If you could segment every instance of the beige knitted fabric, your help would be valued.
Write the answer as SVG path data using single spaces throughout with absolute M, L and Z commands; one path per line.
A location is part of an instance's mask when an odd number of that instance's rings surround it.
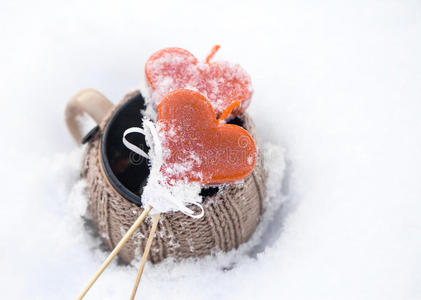
M 214 250 L 230 251 L 249 239 L 258 223 L 263 209 L 263 200 L 265 196 L 265 182 L 266 178 L 263 166 L 263 157 L 259 149 L 256 167 L 252 174 L 241 183 L 225 185 L 215 196 L 208 197 L 202 202 L 205 212 L 204 217 L 200 219 L 194 219 L 181 213 L 162 213 L 152 245 L 149 258 L 154 264 L 168 257 L 180 258 L 201 257 L 210 254 Z M 88 211 L 95 227 L 109 249 L 113 249 L 142 211 L 139 207 L 125 199 L 113 189 L 101 170 L 100 145 L 103 129 L 114 111 L 123 103 L 140 92 L 136 91 L 127 95 L 105 119 L 101 125 L 101 131 L 89 143 L 83 158 L 82 175 L 87 181 L 89 199 L 88 204 Z M 151 225 L 151 218 L 148 217 L 135 233 L 119 254 L 120 258 L 125 262 L 129 263 L 134 257 L 140 257 L 144 249 Z M 244 121 L 244 126 L 254 138 L 256 138 L 254 125 L 250 117 L 246 113 L 243 117 Z

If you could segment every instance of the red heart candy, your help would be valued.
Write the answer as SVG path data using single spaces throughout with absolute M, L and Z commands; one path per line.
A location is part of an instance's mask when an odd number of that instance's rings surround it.
M 159 104 L 165 95 L 172 90 L 183 89 L 190 89 L 195 90 L 207 97 L 218 117 L 229 105 L 236 101 L 241 101 L 241 106 L 234 110 L 233 115 L 242 114 L 249 105 L 252 93 L 251 79 L 244 69 L 237 64 L 222 61 L 214 62 L 209 62 L 220 46 L 215 46 L 207 58 L 205 62 L 199 62 L 194 55 L 186 50 L 179 48 L 168 48 L 158 51 L 149 58 L 145 66 L 145 72 L 147 81 L 152 91 L 152 98 L 155 103 Z
M 256 162 L 256 147 L 253 139 L 249 133 L 240 126 L 222 123 L 216 119 L 215 114 L 210 103 L 203 95 L 191 90 L 183 89 L 171 92 L 165 96 L 158 106 L 158 125 L 160 138 L 162 142 L 164 162 L 161 171 L 168 180 L 185 180 L 191 182 L 200 182 L 206 184 L 217 184 L 231 182 L 245 178 L 252 172 Z

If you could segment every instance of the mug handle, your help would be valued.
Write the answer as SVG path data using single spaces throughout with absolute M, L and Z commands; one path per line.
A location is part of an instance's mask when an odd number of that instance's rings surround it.
M 79 117 L 86 113 L 98 124 L 102 121 L 105 116 L 115 105 L 109 100 L 101 93 L 94 89 L 84 89 L 75 95 L 68 103 L 65 110 L 65 118 L 67 126 L 74 139 L 76 143 L 80 144 L 83 138 L 78 117 Z

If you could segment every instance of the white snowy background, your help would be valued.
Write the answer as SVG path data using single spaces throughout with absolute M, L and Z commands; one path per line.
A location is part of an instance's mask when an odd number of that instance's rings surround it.
M 195 262 L 147 264 L 137 299 L 389 299 L 410 300 L 421 299 L 421 4 L 420 0 L 290 1 L 143 1 L 4 1 L 0 1 L 0 158 L 1 199 L 0 204 L 0 286 L 2 299 L 74 299 L 108 254 L 98 247 L 99 241 L 86 231 L 80 215 L 83 211 L 83 182 L 78 181 L 81 150 L 77 148 L 64 124 L 63 113 L 67 100 L 83 87 L 97 88 L 116 103 L 127 92 L 142 85 L 145 60 L 156 50 L 169 46 L 183 47 L 203 59 L 215 43 L 223 45 L 215 58 L 238 62 L 251 74 L 255 91 L 249 111 L 255 119 L 262 142 L 276 144 L 284 149 L 287 162 L 282 192 L 280 188 L 284 160 L 267 148 L 270 179 L 271 203 L 262 225 L 251 242 L 240 250 Z M 112 264 L 88 294 L 86 299 L 128 299 L 136 274 L 136 267 Z

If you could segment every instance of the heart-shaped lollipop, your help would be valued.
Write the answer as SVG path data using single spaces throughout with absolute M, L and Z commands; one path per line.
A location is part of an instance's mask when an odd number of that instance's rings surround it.
M 204 96 L 197 92 L 185 89 L 172 91 L 164 97 L 158 107 L 158 130 L 163 150 L 163 164 L 161 168 L 162 174 L 170 181 L 184 180 L 192 182 L 200 182 L 206 184 L 218 184 L 236 181 L 244 178 L 252 172 L 256 162 L 256 147 L 253 139 L 249 133 L 240 126 L 223 123 L 217 119 L 210 103 Z
M 252 94 L 251 80 L 249 76 L 243 68 L 237 64 L 233 64 L 223 61 L 210 62 L 213 56 L 219 48 L 219 46 L 215 46 L 204 62 L 199 62 L 194 55 L 186 50 L 179 48 L 167 48 L 158 51 L 149 58 L 145 66 L 145 72 L 147 81 L 152 91 L 152 98 L 155 104 L 159 104 L 168 92 L 179 89 L 189 89 L 197 91 L 205 96 L 210 102 L 217 116 L 218 116 L 235 101 L 241 101 L 241 106 L 234 110 L 232 116 L 243 113 L 249 105 Z

